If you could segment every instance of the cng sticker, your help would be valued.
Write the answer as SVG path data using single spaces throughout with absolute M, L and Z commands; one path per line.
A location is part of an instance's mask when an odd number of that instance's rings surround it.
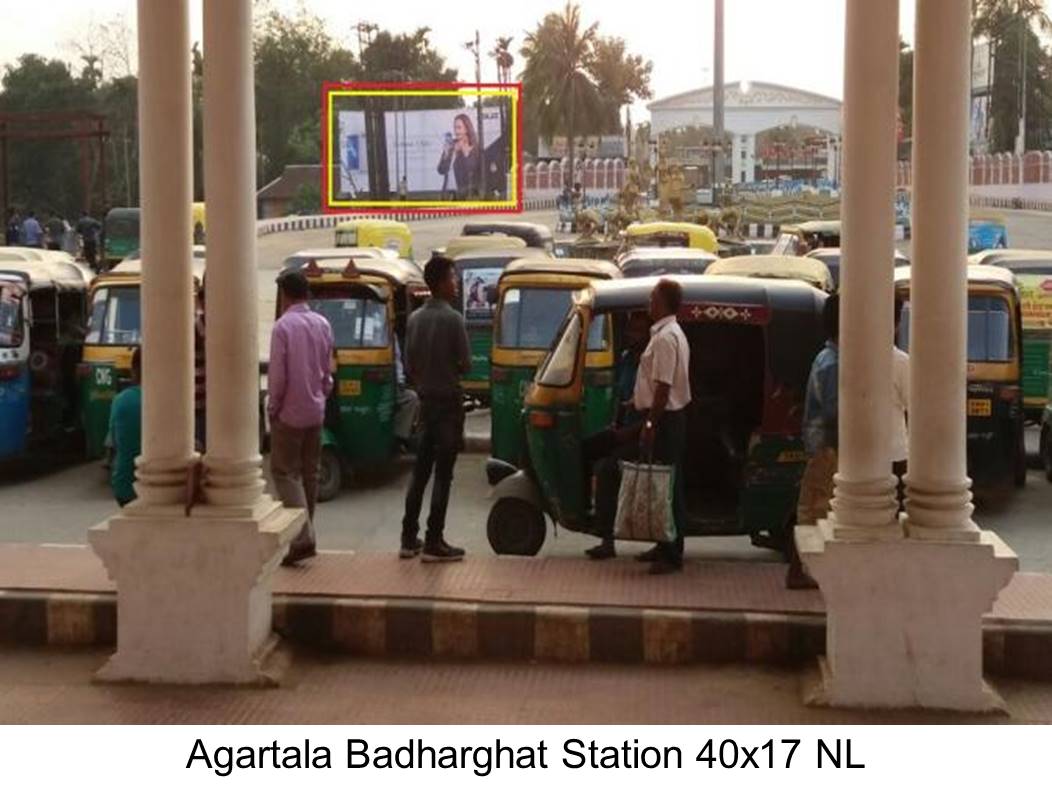
M 340 395 L 352 397 L 361 396 L 361 380 L 340 380 L 338 390 Z
M 100 387 L 113 387 L 113 377 L 112 368 L 108 366 L 95 367 L 94 376 L 94 383 Z

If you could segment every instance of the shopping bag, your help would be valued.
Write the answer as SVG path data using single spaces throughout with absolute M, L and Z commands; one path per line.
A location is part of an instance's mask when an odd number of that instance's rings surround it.
M 646 463 L 636 463 L 621 461 L 621 477 L 614 531 L 615 539 L 667 543 L 675 541 L 677 535 L 673 510 L 673 495 L 675 472 L 674 466 Z

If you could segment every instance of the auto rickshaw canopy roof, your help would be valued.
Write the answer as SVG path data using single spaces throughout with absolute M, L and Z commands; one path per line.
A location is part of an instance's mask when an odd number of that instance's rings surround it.
M 995 248 L 993 249 L 986 249 L 970 255 L 967 260 L 971 264 L 983 264 L 998 265 L 1021 260 L 1052 260 L 1052 250 L 1005 248 Z
M 706 226 L 694 223 L 671 221 L 653 221 L 649 222 L 633 222 L 624 230 L 624 235 L 627 241 L 651 237 L 657 238 L 663 235 L 687 234 L 689 247 L 702 248 L 713 253 L 717 252 L 719 245 L 718 240 L 714 232 Z
M 119 283 L 140 283 L 142 274 L 142 259 L 125 259 L 119 263 L 112 269 L 98 276 L 95 280 L 94 284 Z M 205 273 L 205 259 L 193 258 L 191 262 L 193 276 L 197 284 L 203 282 Z
M 305 249 L 294 252 L 284 259 L 283 266 L 289 266 L 293 261 L 305 263 L 312 259 L 318 259 L 341 258 L 345 260 L 349 258 L 359 259 L 374 258 L 381 258 L 394 260 L 399 258 L 398 250 L 371 246 L 354 246 L 352 247 L 337 247 Z
M 75 263 L 75 259 L 66 251 L 14 246 L 1 246 L 0 251 L 0 261 L 56 262 L 61 263 Z
M 30 291 L 47 288 L 78 290 L 87 290 L 93 277 L 91 271 L 73 262 L 65 261 L 25 261 L 5 260 L 0 252 L 0 281 L 15 278 L 22 280 Z
M 553 241 L 553 236 L 550 227 L 544 224 L 524 221 L 493 221 L 466 223 L 462 229 L 462 235 L 467 236 L 500 234 L 517 237 L 523 240 L 528 247 L 543 248 L 550 247 Z
M 798 232 L 805 235 L 810 234 L 833 235 L 839 236 L 841 232 L 841 220 L 812 220 L 797 224 L 785 225 L 781 226 L 780 233 L 793 233 Z
M 616 262 L 620 267 L 631 261 L 653 261 L 688 260 L 695 259 L 701 262 L 710 263 L 718 258 L 712 252 L 699 248 L 673 246 L 669 247 L 639 246 L 632 246 L 617 257 Z
M 525 249 L 527 245 L 523 239 L 498 233 L 461 236 L 451 238 L 439 252 L 448 258 L 455 258 L 461 254 L 473 251 L 492 250 Z
M 820 260 L 806 256 L 794 256 L 765 254 L 733 257 L 714 261 L 706 270 L 706 275 L 752 277 L 774 279 L 793 279 L 802 281 L 825 291 L 831 291 L 834 285 L 831 274 L 827 266 Z
M 414 263 L 404 259 L 386 259 L 368 258 L 364 259 L 326 258 L 307 262 L 282 269 L 278 276 L 278 280 L 289 273 L 307 270 L 312 263 L 326 275 L 337 279 L 341 277 L 352 278 L 345 274 L 352 263 L 356 275 L 378 277 L 398 286 L 417 285 L 425 285 L 422 271 Z
M 569 275 L 603 279 L 615 279 L 623 277 L 621 271 L 613 263 L 604 260 L 565 258 L 558 259 L 533 257 L 519 259 L 508 264 L 505 268 L 502 278 L 506 276 L 531 274 L 546 275 Z
M 682 287 L 684 305 L 706 304 L 748 307 L 767 307 L 773 310 L 785 310 L 818 315 L 827 295 L 813 286 L 801 282 L 745 277 L 701 275 L 675 275 L 620 279 L 594 283 L 580 296 L 598 312 L 613 312 L 647 308 L 652 291 L 659 280 L 673 280 Z
M 966 264 L 968 284 L 973 285 L 985 285 L 998 287 L 1013 293 L 1019 292 L 1015 277 L 1010 270 L 998 266 Z M 895 270 L 894 279 L 896 285 L 903 286 L 909 284 L 911 277 L 911 267 L 902 267 Z
M 528 247 L 524 249 L 520 248 L 490 249 L 470 250 L 459 253 L 450 258 L 456 263 L 478 260 L 506 258 L 512 260 L 529 258 L 536 259 L 549 260 L 553 258 L 547 251 L 541 248 Z
M 809 258 L 815 258 L 824 261 L 828 259 L 839 261 L 842 253 L 842 249 L 838 247 L 821 247 L 810 251 L 805 255 Z M 909 258 L 900 251 L 896 249 L 894 252 L 894 262 L 896 267 L 907 266 L 911 263 Z

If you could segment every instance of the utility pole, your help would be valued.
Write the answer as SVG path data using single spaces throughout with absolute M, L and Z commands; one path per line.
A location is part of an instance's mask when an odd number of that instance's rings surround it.
M 1019 2 L 1018 8 L 1020 31 L 1021 67 L 1021 77 L 1020 84 L 1021 88 L 1020 109 L 1016 147 L 1016 154 L 1021 156 L 1025 153 L 1026 147 L 1027 84 L 1027 50 L 1029 27 L 1029 20 L 1023 15 L 1022 2 Z
M 486 176 L 485 153 L 483 146 L 483 115 L 481 87 L 480 33 L 476 28 L 474 40 L 466 43 L 464 48 L 473 53 L 475 61 L 476 84 L 479 93 L 476 99 L 477 123 L 477 134 L 476 147 L 478 158 L 478 169 L 477 184 L 481 198 L 486 198 Z
M 715 142 L 713 170 L 714 174 L 713 187 L 713 204 L 718 204 L 718 191 L 724 177 L 724 157 L 723 150 L 725 134 L 724 127 L 724 0 L 714 0 L 715 11 L 714 26 L 714 55 L 713 114 L 713 123 Z

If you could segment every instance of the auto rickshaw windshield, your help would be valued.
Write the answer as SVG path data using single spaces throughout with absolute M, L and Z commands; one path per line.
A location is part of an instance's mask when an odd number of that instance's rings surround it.
M 140 343 L 141 321 L 140 292 L 138 286 L 120 286 L 118 287 L 101 287 L 94 294 L 92 310 L 87 334 L 85 340 L 85 344 L 124 345 L 131 345 Z
M 23 322 L 22 299 L 24 295 L 24 289 L 19 285 L 5 282 L 0 284 L 0 347 L 16 348 L 21 346 L 23 339 Z
M 547 350 L 551 345 L 572 304 L 572 290 L 560 288 L 512 287 L 505 291 L 502 301 L 498 330 L 497 343 L 499 347 L 515 349 Z M 603 350 L 606 346 L 606 330 L 601 317 L 597 317 L 589 329 L 588 350 Z
M 309 303 L 310 308 L 327 319 L 332 329 L 335 347 L 339 349 L 356 349 L 383 348 L 389 345 L 387 302 L 383 294 L 361 287 L 358 291 L 326 292 L 316 291 Z
M 970 296 L 968 300 L 968 337 L 967 341 L 968 357 L 969 363 L 1005 363 L 1013 361 L 1015 357 L 1015 349 L 1012 332 L 1012 317 L 1006 298 L 995 296 Z M 910 304 L 907 300 L 903 307 L 897 341 L 898 347 L 908 352 L 910 331 Z

